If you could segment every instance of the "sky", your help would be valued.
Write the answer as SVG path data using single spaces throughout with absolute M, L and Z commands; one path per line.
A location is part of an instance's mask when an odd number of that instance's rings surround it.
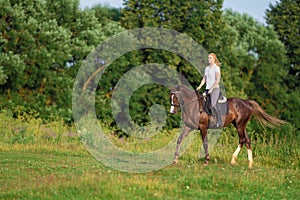
M 269 6 L 270 3 L 274 5 L 275 3 L 279 1 L 280 0 L 224 0 L 223 7 L 224 8 L 231 8 L 231 9 L 240 13 L 246 13 L 251 16 L 258 21 L 262 23 L 265 23 L 265 18 L 264 20 L 265 12 Z M 118 8 L 122 7 L 123 0 L 80 0 L 80 7 L 84 8 L 86 7 L 90 7 L 98 4 L 105 5 Z

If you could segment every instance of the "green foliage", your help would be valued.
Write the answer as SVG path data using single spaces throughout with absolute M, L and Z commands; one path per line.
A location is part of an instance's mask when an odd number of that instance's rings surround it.
M 121 24 L 128 29 L 148 27 L 159 27 L 174 30 L 178 32 L 187 34 L 189 36 L 209 50 L 214 50 L 215 42 L 210 41 L 217 41 L 220 37 L 219 33 L 222 28 L 221 13 L 222 1 L 203 1 L 199 2 L 193 1 L 171 1 L 165 0 L 160 2 L 153 0 L 149 1 L 137 0 L 127 0 L 123 2 L 125 6 L 122 12 L 123 16 L 121 19 Z M 183 68 L 187 67 L 187 65 L 182 58 L 160 51 L 146 51 L 143 61 L 148 63 L 162 61 L 166 63 L 172 62 L 169 64 L 176 66 L 177 70 L 196 75 Z M 192 49 L 186 49 L 186 51 L 190 51 Z M 192 77 L 191 82 L 195 81 Z
M 288 59 L 289 75 L 284 79 L 291 90 L 299 90 L 300 86 L 300 75 L 299 77 L 300 69 L 300 43 L 299 45 L 300 37 L 299 33 L 300 27 L 300 14 L 299 16 L 300 9 L 299 4 L 299 0 L 281 0 L 273 4 L 275 5 L 270 4 L 266 12 L 266 20 L 270 27 L 274 29 L 278 34 L 280 39 L 285 46 Z
M 220 30 L 222 30 L 222 23 L 221 19 L 222 11 L 221 12 L 222 5 L 222 1 L 202 1 L 198 2 L 194 1 L 171 1 L 165 0 L 160 2 L 153 0 L 149 1 L 137 0 L 126 0 L 124 3 L 125 7 L 122 11 L 123 16 L 121 19 L 121 23 L 126 29 L 149 27 L 159 27 L 174 30 L 178 32 L 187 34 L 189 36 L 209 50 L 215 50 L 215 41 L 220 40 Z M 162 61 L 166 63 L 172 62 L 169 64 L 176 66 L 177 70 L 184 73 L 187 77 L 192 76 L 188 79 L 193 83 L 197 82 L 198 83 L 200 78 L 194 73 L 188 70 L 188 64 L 184 62 L 184 59 L 169 54 L 165 52 L 157 51 L 146 51 L 144 57 L 143 61 L 147 63 Z M 192 51 L 187 47 L 186 51 Z
M 289 98 L 287 94 L 287 88 L 284 81 L 284 77 L 288 74 L 288 70 L 285 66 L 286 61 L 284 45 L 279 40 L 276 33 L 272 29 L 261 24 L 248 15 L 243 15 L 227 9 L 222 17 L 226 23 L 224 38 L 221 41 L 225 43 L 222 47 L 221 55 L 225 62 L 225 72 L 232 73 L 232 84 L 237 87 L 235 89 L 244 91 L 250 99 L 255 99 L 270 113 L 276 116 L 282 117 L 285 109 L 286 100 Z M 235 73 L 238 77 L 234 77 Z
M 48 0 L 35 2 L 27 0 L 6 1 L 0 0 L 0 93 L 0 108 L 12 110 L 19 105 L 29 112 L 34 109 L 44 121 L 50 121 L 58 115 L 68 122 L 72 122 L 71 101 L 73 82 L 75 77 L 82 62 L 95 47 L 108 38 L 127 29 L 146 27 L 159 27 L 171 29 L 188 35 L 210 52 L 216 52 L 222 64 L 222 74 L 227 96 L 255 99 L 271 114 L 287 120 L 299 127 L 299 116 L 294 108 L 299 106 L 299 99 L 298 90 L 294 88 L 298 76 L 294 76 L 293 81 L 289 83 L 291 72 L 291 65 L 296 66 L 297 60 L 297 44 L 288 37 L 283 41 L 284 47 L 280 41 L 284 35 L 279 33 L 279 39 L 275 32 L 286 34 L 284 30 L 289 30 L 291 35 L 295 35 L 297 28 L 297 14 L 292 15 L 294 20 L 289 20 L 291 29 L 281 26 L 275 26 L 283 22 L 277 16 L 286 16 L 285 11 L 287 7 L 295 13 L 298 9 L 294 5 L 294 1 L 283 1 L 275 6 L 270 6 L 268 13 L 268 22 L 273 24 L 275 30 L 258 23 L 253 18 L 230 11 L 221 11 L 223 1 L 208 0 L 199 2 L 193 1 L 159 1 L 126 0 L 122 10 L 98 6 L 90 9 L 79 10 L 79 0 L 55 1 Z M 139 51 L 129 52 L 116 60 L 107 68 L 98 84 L 96 99 L 96 108 L 99 119 L 105 123 L 110 124 L 114 123 L 111 111 L 110 99 L 114 88 L 120 78 L 131 69 L 142 64 L 155 63 L 163 64 L 172 69 L 176 70 L 187 78 L 193 87 L 198 86 L 201 78 L 197 70 L 183 58 L 178 55 L 162 50 L 146 49 Z M 146 86 L 135 93 L 131 101 L 131 113 L 135 121 L 140 124 L 148 124 L 148 111 L 152 104 L 158 103 L 168 108 L 167 91 L 155 86 Z M 167 128 L 178 126 L 178 118 L 174 119 L 168 118 Z M 193 53 L 191 47 L 187 47 L 180 50 L 186 54 Z M 205 64 L 199 62 L 199 68 L 204 68 Z M 120 27 L 119 22 L 124 28 Z M 287 60 L 285 55 L 287 51 Z
M 116 8 L 112 8 L 104 7 L 98 5 L 98 6 L 91 7 L 93 8 L 91 9 L 95 11 L 95 16 L 98 18 L 99 22 L 103 24 L 108 23 L 112 21 L 119 22 L 121 17 L 121 10 Z
M 79 0 L 55 1 L 1 1 L 0 2 L 0 29 L 1 33 L 0 38 L 0 79 L 1 103 L 0 105 L 2 109 L 12 109 L 16 106 L 21 105 L 29 111 L 33 109 L 39 112 L 43 119 L 50 120 L 52 116 L 58 116 L 63 117 L 65 121 L 72 122 L 71 104 L 71 100 L 73 81 L 82 61 L 92 49 L 108 37 L 117 33 L 123 30 L 114 22 L 107 24 L 101 23 L 95 15 L 95 11 L 89 10 L 80 11 L 78 7 L 79 5 Z
M 7 1 L 3 8 L 1 19 L 2 20 L 1 27 L 2 37 L 4 41 L 2 48 L 2 57 L 3 57 L 1 64 L 4 68 L 8 78 L 4 87 L 12 87 L 17 89 L 24 88 L 34 89 L 41 85 L 41 80 L 51 75 L 52 70 L 56 68 L 56 65 L 61 66 L 68 57 L 70 57 L 70 47 L 68 44 L 68 40 L 70 37 L 70 31 L 58 26 L 57 21 L 48 17 L 46 12 L 47 8 L 45 2 L 20 1 L 12 2 Z M 9 63 L 11 57 L 16 59 L 16 63 Z
M 279 0 L 275 5 L 270 4 L 266 12 L 266 20 L 270 27 L 275 30 L 279 37 L 280 41 L 284 44 L 288 61 L 285 65 L 288 69 L 288 74 L 282 78 L 288 87 L 287 93 L 288 97 L 281 98 L 285 103 L 284 108 L 285 110 L 282 115 L 288 120 L 294 123 L 299 129 L 300 125 L 300 117 L 298 109 L 297 109 L 300 105 L 300 97 L 299 93 L 300 85 L 300 43 L 299 45 L 300 37 L 299 33 L 300 27 L 300 14 L 299 16 L 300 9 L 298 0 Z
M 199 2 L 181 1 L 157 1 L 129 0 L 124 2 L 125 7 L 122 10 L 122 17 L 120 21 L 123 26 L 128 29 L 151 27 L 159 27 L 174 30 L 186 34 L 192 38 L 197 42 L 213 49 L 214 43 L 208 42 L 220 37 L 219 32 L 221 29 L 221 23 L 220 19 L 221 13 L 222 1 L 203 1 Z M 141 50 L 134 54 L 135 57 L 129 56 L 130 62 L 134 58 L 134 62 L 131 62 L 131 66 L 134 67 L 142 64 L 155 63 L 163 64 L 166 66 L 176 70 L 186 77 L 193 86 L 198 85 L 200 80 L 199 73 L 194 67 L 183 58 L 178 55 L 163 50 L 145 49 L 146 50 Z M 149 107 L 155 103 L 155 102 L 165 106 L 168 111 L 168 91 L 159 89 L 155 86 L 148 86 L 136 92 L 132 98 L 131 105 L 133 118 L 140 124 L 145 124 L 149 122 L 147 118 Z M 172 119 L 167 122 L 167 128 L 178 126 L 178 120 Z M 188 47 L 179 50 L 186 55 L 189 55 L 193 51 L 192 47 Z M 195 66 L 200 68 L 205 66 Z M 117 70 L 116 74 L 121 74 Z M 206 59 L 207 55 L 203 55 Z M 120 75 L 116 75 L 116 77 L 120 77 Z M 176 41 L 179 43 L 182 41 Z
M 166 0 L 162 1 L 150 0 L 125 0 L 124 3 L 125 7 L 122 11 L 123 16 L 121 20 L 122 25 L 126 28 L 158 27 L 168 28 L 182 33 L 186 33 L 200 43 L 200 44 L 205 43 L 210 46 L 208 43 L 218 38 L 218 31 L 221 30 L 222 26 L 220 19 L 222 12 L 221 10 L 223 1 L 221 0 L 215 1 L 211 0 L 203 1 L 172 1 Z
M 21 106 L 17 106 L 12 112 L 0 112 L 0 124 L 1 132 L 0 130 L 1 139 L 0 143 L 3 145 L 6 144 L 10 145 L 25 144 L 37 145 L 46 144 L 51 144 L 80 143 L 79 137 L 77 135 L 75 128 L 67 125 L 65 123 L 62 119 L 56 118 L 50 122 L 46 124 L 43 121 L 43 120 L 35 110 L 29 110 Z

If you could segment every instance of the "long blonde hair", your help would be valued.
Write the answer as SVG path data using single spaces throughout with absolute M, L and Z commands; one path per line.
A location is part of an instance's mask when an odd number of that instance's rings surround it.
M 215 53 L 210 53 L 209 55 L 213 56 L 214 60 L 215 60 L 215 64 L 219 67 L 221 66 L 221 64 L 218 59 Z

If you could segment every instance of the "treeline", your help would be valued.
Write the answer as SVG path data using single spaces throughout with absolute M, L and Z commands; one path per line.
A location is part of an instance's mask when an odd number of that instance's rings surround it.
M 215 52 L 222 63 L 222 76 L 227 96 L 232 96 L 253 99 L 257 101 L 271 114 L 292 123 L 299 129 L 300 125 L 299 64 L 299 20 L 299 0 L 282 0 L 274 5 L 270 5 L 266 13 L 267 26 L 256 21 L 252 17 L 228 10 L 222 11 L 223 1 L 208 0 L 202 1 L 188 1 L 124 0 L 124 9 L 118 9 L 96 6 L 90 9 L 79 9 L 79 0 L 52 1 L 8 0 L 0 0 L 0 106 L 1 110 L 11 111 L 12 116 L 23 112 L 30 113 L 47 121 L 63 118 L 67 122 L 72 123 L 72 91 L 76 74 L 83 61 L 92 50 L 107 39 L 128 29 L 147 27 L 161 27 L 171 29 L 188 35 L 200 44 L 209 52 Z M 201 79 L 198 73 L 183 58 L 161 50 L 145 49 L 146 50 L 129 52 L 112 63 L 102 76 L 101 80 L 98 84 L 96 99 L 96 108 L 98 117 L 102 122 L 113 125 L 114 121 L 111 112 L 110 98 L 114 87 L 122 76 L 129 70 L 142 64 L 153 63 L 159 63 L 167 65 L 184 75 L 195 88 Z M 151 105 L 160 104 L 169 107 L 168 90 L 159 85 L 145 85 L 136 91 L 130 101 L 130 113 L 133 119 L 140 124 L 148 123 L 148 110 Z M 173 116 L 168 119 L 167 127 L 176 127 L 178 118 Z

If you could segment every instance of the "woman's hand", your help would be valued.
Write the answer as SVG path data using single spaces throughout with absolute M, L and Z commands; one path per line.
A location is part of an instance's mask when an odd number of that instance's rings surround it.
M 201 88 L 201 86 L 198 86 L 196 89 L 198 92 Z

